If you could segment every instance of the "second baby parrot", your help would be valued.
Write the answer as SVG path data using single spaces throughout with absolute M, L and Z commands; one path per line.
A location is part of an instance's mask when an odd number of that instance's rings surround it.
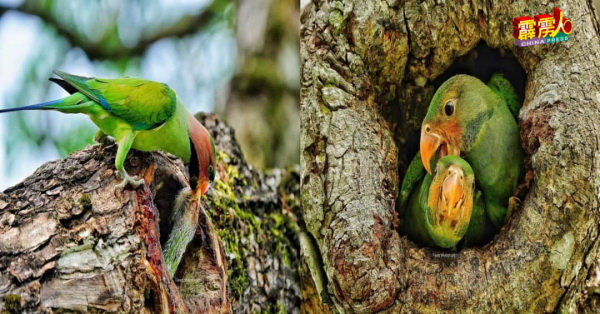
M 205 194 L 215 177 L 216 169 L 216 152 L 213 140 L 209 132 L 187 109 L 174 90 L 165 84 L 137 78 L 104 79 L 83 77 L 58 71 L 53 72 L 62 79 L 50 78 L 72 95 L 58 100 L 16 108 L 2 109 L 0 113 L 25 110 L 54 110 L 64 113 L 82 113 L 88 115 L 103 133 L 114 138 L 118 146 L 115 162 L 115 166 L 123 181 L 114 188 L 119 189 L 131 185 L 136 187 L 144 183 L 143 179 L 130 176 L 124 168 L 124 162 L 131 148 L 143 151 L 151 151 L 158 150 L 170 153 L 182 159 L 184 163 L 189 165 L 190 189 L 183 191 L 177 199 L 175 211 L 177 216 L 189 219 L 175 224 L 184 229 L 185 239 L 171 236 L 166 245 L 166 251 L 178 253 L 167 256 L 167 264 L 177 266 L 183 251 L 193 236 L 197 221 L 192 221 L 201 196 Z M 181 234 L 180 230 L 173 230 L 172 235 Z M 180 212 L 193 212 L 185 216 Z
M 471 246 L 480 244 L 487 241 L 493 230 L 484 212 L 484 205 L 479 191 L 475 189 L 475 179 L 473 170 L 465 160 L 456 156 L 446 156 L 437 161 L 433 175 L 426 173 L 418 153 L 411 163 L 403 180 L 398 200 L 398 206 L 402 219 L 402 229 L 412 240 L 426 246 L 435 246 L 445 248 L 454 248 L 458 246 Z
M 519 142 L 519 128 L 514 115 L 518 110 L 519 105 L 515 91 L 507 80 L 501 74 L 495 74 L 487 86 L 477 78 L 466 75 L 456 75 L 444 82 L 434 95 L 422 124 L 420 147 L 421 158 L 426 171 L 431 174 L 435 159 L 448 155 L 462 156 L 474 170 L 477 186 L 481 191 L 487 216 L 496 228 L 500 229 L 504 222 L 508 211 L 517 202 L 512 199 L 522 167 L 523 154 Z

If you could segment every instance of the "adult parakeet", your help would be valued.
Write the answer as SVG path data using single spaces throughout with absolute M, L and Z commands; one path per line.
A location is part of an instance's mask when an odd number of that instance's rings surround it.
M 82 77 L 58 71 L 53 72 L 62 79 L 50 78 L 72 95 L 58 100 L 27 106 L 0 110 L 0 113 L 25 110 L 54 110 L 66 113 L 82 113 L 88 115 L 101 131 L 113 137 L 118 145 L 115 166 L 124 180 L 115 188 L 123 188 L 128 184 L 139 186 L 144 180 L 129 176 L 124 167 L 124 162 L 130 148 L 146 151 L 159 150 L 170 153 L 182 159 L 186 164 L 190 164 L 190 180 L 194 189 L 198 188 L 201 195 L 205 193 L 215 175 L 215 150 L 213 140 L 206 128 L 189 113 L 183 103 L 171 88 L 165 84 L 136 78 L 103 79 Z
M 402 228 L 411 239 L 423 245 L 447 248 L 455 248 L 461 241 L 470 245 L 480 244 L 488 232 L 485 228 L 494 229 L 486 225 L 484 210 L 479 191 L 475 190 L 475 177 L 472 169 L 466 161 L 456 156 L 446 156 L 437 161 L 433 175 L 427 174 L 421 162 L 422 161 L 418 153 L 411 163 L 403 180 L 398 201 L 398 206 L 402 219 Z
M 124 163 L 130 148 L 146 151 L 161 150 L 181 158 L 189 167 L 191 190 L 182 191 L 176 203 L 180 207 L 173 210 L 177 213 L 195 211 L 199 205 L 199 199 L 207 190 L 214 179 L 216 154 L 214 142 L 208 131 L 186 108 L 182 101 L 170 87 L 165 84 L 137 78 L 104 79 L 82 77 L 58 71 L 53 72 L 62 79 L 50 78 L 72 95 L 58 100 L 27 106 L 0 110 L 0 113 L 25 110 L 54 110 L 65 113 L 82 113 L 88 115 L 104 134 L 112 136 L 118 145 L 115 161 L 115 167 L 124 180 L 114 188 L 123 188 L 128 184 L 136 187 L 144 183 L 143 179 L 138 179 L 129 175 L 124 168 Z M 176 247 L 175 251 L 182 251 L 193 236 L 193 232 L 186 230 L 185 240 L 180 237 L 166 243 L 168 247 Z M 179 223 L 186 229 L 195 229 L 196 223 L 193 218 Z M 167 264 L 178 264 L 181 257 L 178 252 Z M 177 214 L 182 217 L 187 215 Z
M 516 113 L 519 105 L 513 88 L 505 78 L 498 74 L 493 77 L 488 87 L 477 78 L 466 75 L 457 75 L 444 82 L 434 95 L 422 125 L 420 147 L 422 161 L 428 173 L 432 171 L 434 156 L 441 157 L 448 155 L 462 156 L 474 170 L 477 187 L 481 190 L 487 215 L 497 230 L 502 226 L 507 215 L 509 201 L 517 185 L 518 178 L 522 170 L 523 153 L 519 144 L 519 128 L 511 110 Z

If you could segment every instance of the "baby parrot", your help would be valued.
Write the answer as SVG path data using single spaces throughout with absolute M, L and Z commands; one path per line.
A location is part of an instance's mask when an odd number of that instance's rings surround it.
M 434 95 L 422 124 L 420 146 L 420 151 L 423 164 L 430 175 L 436 159 L 449 155 L 462 156 L 474 170 L 477 187 L 481 189 L 487 215 L 496 229 L 500 229 L 507 216 L 509 201 L 517 185 L 518 178 L 522 170 L 523 153 L 519 144 L 519 128 L 514 115 L 518 110 L 519 105 L 515 91 L 507 80 L 499 74 L 495 74 L 488 87 L 478 79 L 467 75 L 457 75 L 444 82 Z M 516 202 L 511 201 L 511 208 Z
M 165 246 L 166 255 L 165 259 L 171 274 L 176 268 L 187 245 L 192 239 L 197 223 L 199 201 L 201 196 L 205 194 L 215 177 L 216 169 L 216 152 L 213 140 L 209 132 L 186 108 L 182 101 L 170 87 L 165 84 L 136 78 L 101 79 L 78 76 L 58 71 L 53 72 L 62 79 L 50 78 L 72 95 L 64 98 L 39 104 L 0 110 L 0 113 L 25 110 L 54 110 L 64 113 L 84 113 L 100 128 L 100 135 L 108 135 L 114 138 L 118 146 L 114 165 L 123 179 L 114 189 L 123 189 L 127 184 L 137 187 L 145 181 L 129 175 L 124 168 L 124 163 L 128 153 L 131 148 L 143 151 L 159 150 L 170 153 L 182 159 L 184 163 L 189 165 L 190 185 L 191 189 L 186 189 L 178 195 L 174 211 L 175 226 Z
M 410 165 L 402 183 L 398 205 L 402 218 L 402 229 L 415 241 L 427 246 L 436 246 L 444 248 L 454 248 L 468 233 L 473 236 L 479 236 L 481 230 L 470 230 L 468 229 L 484 227 L 478 223 L 471 225 L 472 216 L 479 219 L 483 216 L 483 207 L 474 207 L 475 201 L 479 201 L 479 192 L 475 190 L 475 179 L 473 171 L 469 164 L 460 157 L 448 155 L 440 159 L 436 164 L 434 175 L 427 174 L 421 162 L 421 158 L 417 154 Z M 468 242 L 474 242 L 473 238 Z

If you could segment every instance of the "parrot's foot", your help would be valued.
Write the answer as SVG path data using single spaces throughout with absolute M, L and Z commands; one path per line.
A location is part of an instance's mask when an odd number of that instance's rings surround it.
M 114 139 L 105 133 L 101 130 L 98 130 L 95 134 L 93 139 L 94 141 L 95 142 L 104 145 L 102 146 L 107 146 L 111 145 L 115 143 Z
M 507 213 L 505 217 L 505 221 L 507 221 L 512 214 L 520 207 L 522 203 L 520 199 L 517 197 L 514 196 L 509 198 L 508 207 Z
M 121 177 L 123 177 L 123 181 L 115 186 L 115 190 L 120 190 L 124 188 L 128 185 L 130 185 L 135 188 L 136 188 L 145 183 L 144 179 L 139 179 L 135 176 L 130 176 L 124 171 L 120 172 L 118 172 Z

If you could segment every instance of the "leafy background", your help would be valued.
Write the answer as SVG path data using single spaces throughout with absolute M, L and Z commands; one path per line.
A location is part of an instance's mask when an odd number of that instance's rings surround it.
M 259 168 L 286 167 L 299 163 L 299 4 L 293 1 L 256 0 L 252 1 L 196 0 L 88 0 L 0 0 L 0 108 L 21 106 L 64 97 L 67 93 L 47 80 L 54 69 L 85 76 L 104 77 L 140 77 L 166 83 L 175 89 L 191 111 L 216 112 L 234 126 L 243 149 L 250 162 Z M 19 182 L 45 162 L 63 157 L 92 143 L 92 137 L 97 129 L 86 116 L 30 111 L 0 115 L 0 191 Z

